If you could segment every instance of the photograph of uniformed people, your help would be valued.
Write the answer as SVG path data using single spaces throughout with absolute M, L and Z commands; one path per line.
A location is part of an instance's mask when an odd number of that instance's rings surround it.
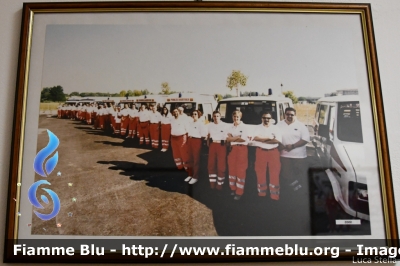
M 243 114 L 239 111 L 232 112 L 233 124 L 229 126 L 227 131 L 228 135 L 226 141 L 231 145 L 231 150 L 228 156 L 229 186 L 230 184 L 231 194 L 235 200 L 240 200 L 240 199 L 244 192 L 245 181 L 246 177 L 246 172 L 248 165 L 248 131 L 246 126 L 241 120 Z
M 195 184 L 198 180 L 199 176 L 200 164 L 200 156 L 202 144 L 202 140 L 207 136 L 207 129 L 203 122 L 199 119 L 203 114 L 198 110 L 194 110 L 191 114 L 192 120 L 187 123 L 187 129 L 188 135 L 187 144 L 187 155 L 188 173 L 189 175 L 186 181 L 190 184 Z
M 307 127 L 301 122 L 296 119 L 296 109 L 289 107 L 285 109 L 285 119 L 281 121 L 277 124 L 282 133 L 281 160 L 281 175 L 285 182 L 295 191 L 301 189 L 307 181 L 308 169 L 307 158 L 306 145 L 310 140 L 310 135 Z
M 221 115 L 219 111 L 213 111 L 213 122 L 208 124 L 208 140 L 207 138 L 209 148 L 208 161 L 208 168 L 209 180 L 211 189 L 217 188 L 215 189 L 221 190 L 224 183 L 226 171 L 226 150 L 225 141 L 227 137 L 227 124 L 221 121 Z
M 279 144 L 282 140 L 282 135 L 278 126 L 272 124 L 272 114 L 269 112 L 264 112 L 261 117 L 262 123 L 261 125 L 257 126 L 253 140 L 256 147 L 256 154 L 255 169 L 257 180 L 258 196 L 266 196 L 269 189 L 270 198 L 279 201 L 280 187 L 279 177 L 281 168 L 280 157 L 280 153 L 278 149 Z M 269 175 L 269 184 L 266 179 L 267 173 L 267 168 Z

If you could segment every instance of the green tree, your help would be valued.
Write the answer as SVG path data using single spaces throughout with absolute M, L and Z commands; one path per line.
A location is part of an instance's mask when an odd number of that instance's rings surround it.
M 134 90 L 133 92 L 133 96 L 141 96 L 142 94 L 143 93 L 139 90 Z
M 216 94 L 217 101 L 219 101 L 223 99 L 223 96 L 220 94 Z
M 132 90 L 128 90 L 126 96 L 134 96 L 134 94 Z
M 161 85 L 161 94 L 162 94 L 166 95 L 171 94 L 171 90 L 168 82 L 163 82 Z
M 66 97 L 63 90 L 62 86 L 58 85 L 56 86 L 43 88 L 41 94 L 41 102 L 48 101 L 60 102 L 66 100 Z
M 291 99 L 294 104 L 298 102 L 298 100 L 296 96 L 294 95 L 293 91 L 284 91 L 283 93 L 285 96 L 286 97 Z
M 236 96 L 239 96 L 239 86 L 246 86 L 248 77 L 246 76 L 238 70 L 233 70 L 230 76 L 228 76 L 227 81 L 227 85 L 226 85 L 231 91 L 234 87 L 236 90 Z
M 70 93 L 69 95 L 70 97 L 73 96 L 80 96 L 80 93 L 75 91 L 75 92 Z
M 120 97 L 125 97 L 127 92 L 125 90 L 121 90 L 119 94 Z
M 151 93 L 146 89 L 145 90 L 141 90 L 141 94 L 142 93 L 141 95 L 148 95 Z
M 223 99 L 231 98 L 234 97 L 230 94 L 225 94 L 223 97 Z
M 306 101 L 307 99 L 306 98 L 301 96 L 302 97 L 298 97 L 298 101 Z

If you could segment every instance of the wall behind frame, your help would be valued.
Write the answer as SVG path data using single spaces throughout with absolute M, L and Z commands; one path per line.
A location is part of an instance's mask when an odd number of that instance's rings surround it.
M 397 101 L 400 97 L 400 77 L 399 73 L 400 65 L 400 1 L 396 0 L 348 0 L 334 1 L 321 0 L 313 1 L 307 0 L 312 2 L 371 3 L 377 50 L 385 112 L 387 133 L 389 142 L 392 172 L 395 192 L 397 218 L 400 222 L 400 189 L 400 164 L 400 139 L 396 136 L 400 130 L 398 105 Z M 39 2 L 26 0 L 2 0 L 0 11 L 0 265 L 9 265 L 3 263 L 4 241 L 4 233 L 9 169 L 11 144 L 12 126 L 18 54 L 22 8 L 23 2 Z M 285 265 L 321 265 L 325 264 L 334 265 L 341 265 L 345 263 L 332 261 L 333 262 L 285 262 Z M 65 2 L 54 0 L 46 0 L 46 2 Z M 262 263 L 248 263 L 248 265 L 256 265 Z M 290 2 L 280 0 L 273 0 L 277 2 Z M 274 265 L 283 263 L 270 263 L 267 265 Z M 291 2 L 302 2 L 298 0 L 290 0 Z M 350 261 L 344 264 L 354 264 Z M 35 266 L 41 264 L 29 264 Z M 400 261 L 395 264 L 400 265 Z

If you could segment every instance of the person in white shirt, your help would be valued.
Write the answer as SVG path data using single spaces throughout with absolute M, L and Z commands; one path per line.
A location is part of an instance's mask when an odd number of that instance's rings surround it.
M 118 105 L 118 107 L 115 107 L 115 110 L 113 114 L 114 124 L 114 134 L 119 135 L 120 135 L 121 124 L 122 112 L 121 114 L 121 109 Z
M 150 107 L 149 118 L 150 125 L 149 128 L 150 136 L 151 140 L 152 148 L 157 149 L 159 146 L 160 131 L 161 121 L 161 115 L 157 110 L 155 105 L 151 105 Z
M 121 136 L 125 136 L 127 129 L 129 125 L 129 116 L 128 118 L 130 111 L 129 106 L 130 105 L 126 103 L 125 102 L 124 107 L 121 111 Z
M 218 188 L 216 189 L 221 190 L 225 179 L 226 167 L 226 150 L 225 141 L 227 137 L 227 124 L 221 121 L 221 115 L 219 111 L 213 111 L 213 122 L 208 125 L 208 143 L 209 147 L 208 164 L 208 168 L 209 178 L 211 189 Z
M 306 183 L 308 179 L 308 166 L 307 159 L 306 144 L 310 141 L 310 137 L 308 129 L 305 125 L 296 119 L 296 110 L 290 107 L 285 109 L 285 119 L 281 121 L 277 124 L 282 133 L 281 152 L 281 176 L 289 185 L 294 191 L 301 189 Z
M 149 131 L 149 122 L 150 118 L 149 116 L 149 112 L 146 108 L 146 105 L 142 105 L 138 114 L 139 116 L 139 139 L 140 137 L 139 143 L 140 145 L 144 144 L 144 141 L 146 144 L 150 144 Z
M 171 120 L 171 144 L 173 157 L 176 165 L 178 169 L 184 168 L 187 172 L 187 150 L 186 146 L 187 138 L 187 120 L 181 117 L 178 110 L 174 109 L 172 112 L 173 117 Z
M 240 200 L 241 196 L 243 195 L 246 176 L 246 171 L 248 167 L 248 139 L 249 137 L 247 128 L 245 124 L 241 121 L 242 115 L 241 111 L 234 111 L 232 115 L 233 119 L 233 124 L 229 126 L 227 131 L 228 135 L 226 140 L 231 146 L 231 151 L 228 156 L 228 160 L 229 180 L 230 188 L 232 192 L 231 195 L 235 195 L 234 200 Z
M 127 137 L 128 139 L 129 137 L 133 138 L 136 134 L 138 119 L 138 111 L 134 103 L 132 103 L 131 107 L 129 110 L 129 133 Z
M 199 119 L 203 114 L 198 110 L 194 110 L 191 115 L 193 120 L 187 123 L 188 138 L 187 143 L 187 152 L 188 156 L 187 160 L 188 168 L 188 172 L 189 176 L 184 180 L 190 184 L 193 184 L 197 182 L 199 177 L 200 163 L 200 158 L 202 143 L 203 139 L 205 139 L 207 135 L 207 129 L 203 122 Z
M 262 124 L 258 126 L 255 132 L 253 140 L 256 147 L 256 153 L 255 170 L 257 178 L 258 196 L 266 196 L 269 189 L 271 199 L 279 200 L 280 188 L 279 176 L 281 167 L 280 158 L 280 153 L 278 148 L 279 144 L 282 140 L 282 135 L 278 126 L 272 124 L 272 113 L 266 112 L 261 115 Z M 269 173 L 269 184 L 267 184 L 267 168 Z
M 167 107 L 163 107 L 162 109 L 161 116 L 161 136 L 162 150 L 160 151 L 164 152 L 168 150 L 169 146 L 170 137 L 171 133 L 171 119 L 173 119 L 173 118 Z

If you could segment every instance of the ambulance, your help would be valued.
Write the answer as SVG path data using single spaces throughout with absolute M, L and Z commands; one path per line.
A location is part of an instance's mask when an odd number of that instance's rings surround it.
M 318 100 L 314 120 L 314 132 L 313 143 L 316 148 L 317 154 L 323 166 L 332 186 L 334 196 L 336 200 L 346 213 L 354 217 L 369 220 L 369 209 L 367 179 L 369 174 L 365 162 L 364 153 L 365 155 L 361 119 L 361 113 L 358 95 L 348 95 L 346 96 L 335 96 L 322 98 Z
M 233 123 L 232 117 L 232 113 L 237 110 L 242 112 L 242 120 L 244 124 L 251 125 L 257 125 L 261 124 L 261 117 L 262 113 L 266 111 L 271 113 L 273 120 L 274 118 L 273 125 L 284 119 L 285 109 L 289 107 L 294 107 L 291 99 L 286 97 L 282 94 L 276 95 L 272 95 L 272 89 L 269 90 L 269 95 L 265 96 L 259 96 L 259 92 L 254 92 L 249 95 L 251 96 L 239 97 L 234 97 L 220 100 L 216 109 L 221 113 L 221 120 L 226 123 Z
M 157 109 L 160 109 L 163 105 L 167 96 L 165 95 L 144 95 L 136 97 L 136 108 L 138 109 L 141 107 L 139 106 L 146 105 L 148 108 L 150 105 L 154 105 L 157 106 Z
M 169 95 L 165 100 L 164 106 L 171 112 L 175 109 L 180 107 L 184 108 L 184 113 L 191 117 L 191 111 L 197 110 L 201 111 L 203 115 L 205 121 L 207 122 L 211 121 L 213 111 L 214 111 L 218 104 L 217 100 L 216 95 L 209 94 L 187 93 L 177 93 Z

